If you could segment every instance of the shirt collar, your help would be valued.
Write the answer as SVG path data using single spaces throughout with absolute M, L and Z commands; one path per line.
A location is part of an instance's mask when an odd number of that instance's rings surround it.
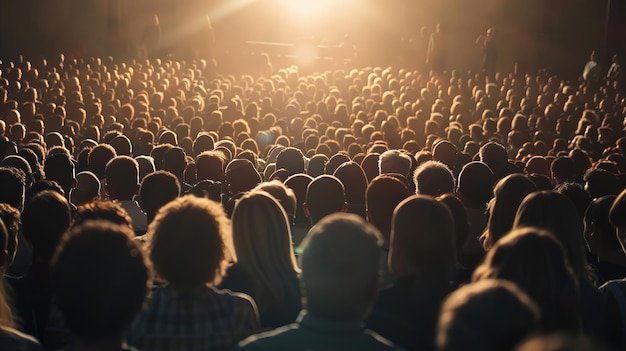
M 298 318 L 297 321 L 302 328 L 315 330 L 323 333 L 342 334 L 361 332 L 364 328 L 363 322 L 360 320 L 331 320 L 315 316 L 303 309 Z

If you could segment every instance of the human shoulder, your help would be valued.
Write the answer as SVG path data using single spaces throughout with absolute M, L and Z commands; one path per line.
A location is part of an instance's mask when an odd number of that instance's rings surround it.
M 2 327 L 0 325 L 0 345 L 2 345 L 2 349 L 11 350 L 38 351 L 43 350 L 43 349 L 36 339 L 31 336 L 18 331 L 12 328 Z

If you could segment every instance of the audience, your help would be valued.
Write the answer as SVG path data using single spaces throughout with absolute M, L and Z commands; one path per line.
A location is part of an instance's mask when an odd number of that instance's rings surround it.
M 565 329 L 623 349 L 626 309 L 617 303 L 623 299 L 624 196 L 618 196 L 626 184 L 623 82 L 619 80 L 575 81 L 560 78 L 546 69 L 485 74 L 478 71 L 420 71 L 402 67 L 364 67 L 348 61 L 311 73 L 307 67 L 274 65 L 272 74 L 232 72 L 212 60 L 166 56 L 131 61 L 74 54 L 30 62 L 27 57 L 0 62 L 0 212 L 10 235 L 0 255 L 9 297 L 4 304 L 14 313 L 13 324 L 2 321 L 2 333 L 8 330 L 10 340 L 30 340 L 13 330 L 29 333 L 48 349 L 125 349 L 121 331 L 130 330 L 129 345 L 140 349 L 233 348 L 243 337 L 270 328 L 283 327 L 242 347 L 292 345 L 293 338 L 302 338 L 302 347 L 337 345 L 343 349 L 391 348 L 390 344 L 357 325 L 364 320 L 379 334 L 404 348 L 435 349 L 436 321 L 441 320 L 440 349 L 509 347 L 531 329 L 531 321 L 509 338 L 510 321 L 499 322 L 495 304 L 478 317 L 473 314 L 496 289 L 511 298 L 503 302 L 527 313 L 529 305 L 513 287 L 461 288 L 440 314 L 443 299 L 461 283 L 489 271 L 493 278 L 512 280 L 541 310 L 554 309 L 541 319 L 540 332 Z M 123 286 L 124 273 L 87 277 L 95 260 L 120 263 L 129 252 L 138 265 L 144 249 L 156 271 L 155 282 L 148 287 L 144 276 L 132 280 L 139 287 L 117 319 L 89 317 L 117 309 L 95 310 L 88 306 L 112 306 L 116 294 L 96 295 L 99 286 Z M 129 225 L 146 245 L 127 244 L 117 257 L 84 256 L 101 240 L 86 233 L 108 233 L 126 243 Z M 54 252 L 76 240 L 80 252 L 68 251 L 63 258 L 86 271 L 61 270 L 52 282 L 55 290 L 65 294 L 65 303 L 51 298 L 50 263 Z M 570 291 L 558 302 L 542 293 L 555 290 L 542 266 L 559 267 Z M 70 316 L 64 325 L 74 337 L 70 346 L 59 335 L 57 310 Z M 370 233 L 341 237 L 340 224 L 324 224 L 326 216 L 346 217 L 348 232 Z M 379 247 L 363 221 L 339 213 L 350 212 L 368 220 L 383 236 Z M 473 342 L 457 330 L 467 320 L 474 322 Z M 299 244 L 311 227 L 313 251 L 303 253 Z M 339 337 L 330 326 L 353 331 L 352 338 Z M 531 236 L 530 231 L 539 243 L 532 250 L 523 245 Z M 301 279 L 293 251 L 304 259 Z M 367 319 L 377 287 L 381 296 Z M 147 292 L 151 297 L 141 312 L 137 310 Z M 346 269 L 326 273 L 333 262 Z M 62 241 L 73 214 L 72 228 Z M 350 273 L 358 262 L 359 274 Z M 537 294 L 534 283 L 545 289 Z
M 391 350 L 396 349 L 392 344 L 375 333 L 362 327 L 362 322 L 369 312 L 375 300 L 378 283 L 378 258 L 380 251 L 381 238 L 379 233 L 361 218 L 351 214 L 334 214 L 323 219 L 310 231 L 305 240 L 303 253 L 301 257 L 303 294 L 306 298 L 306 310 L 302 311 L 296 322 L 273 331 L 254 335 L 240 343 L 240 350 L 343 350 L 347 349 L 370 350 Z

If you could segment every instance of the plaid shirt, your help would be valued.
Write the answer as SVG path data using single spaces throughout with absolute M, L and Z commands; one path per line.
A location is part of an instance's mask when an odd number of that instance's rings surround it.
M 128 343 L 143 351 L 189 351 L 212 350 L 231 350 L 238 344 L 236 343 L 260 329 L 255 302 L 248 295 L 238 294 L 207 287 L 201 287 L 189 292 L 181 293 L 177 292 L 172 288 L 166 286 L 154 290 L 147 307 L 140 313 L 131 326 L 128 337 Z

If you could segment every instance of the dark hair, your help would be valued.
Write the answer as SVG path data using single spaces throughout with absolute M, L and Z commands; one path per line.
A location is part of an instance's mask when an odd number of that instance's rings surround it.
M 221 279 L 229 254 L 225 245 L 230 230 L 228 221 L 220 204 L 206 199 L 188 195 L 177 199 L 163 206 L 149 226 L 147 234 L 148 238 L 147 247 L 150 259 L 157 273 L 173 286 L 179 289 L 190 289 L 207 283 L 218 284 Z
M 149 217 L 154 216 L 159 209 L 179 196 L 181 191 L 181 187 L 179 181 L 172 173 L 165 171 L 157 171 L 148 175 L 142 180 L 139 193 L 142 208 L 144 209 Z
M 117 201 L 100 200 L 96 200 L 89 203 L 79 206 L 73 218 L 72 227 L 75 227 L 83 224 L 89 221 L 98 220 L 110 222 L 116 225 L 125 226 L 132 228 L 132 219 L 124 208 Z
M 321 175 L 311 181 L 307 187 L 306 200 L 306 206 L 309 212 L 309 216 L 314 224 L 325 216 L 333 213 L 340 212 L 344 209 L 346 204 L 344 187 L 340 180 L 333 176 L 329 175 Z
M 46 190 L 35 196 L 25 207 L 21 217 L 24 236 L 31 246 L 33 250 L 34 259 L 40 260 L 44 262 L 50 261 L 64 232 L 70 227 L 70 206 L 66 199 L 61 195 L 54 191 Z
M 64 321 L 70 330 L 76 337 L 89 340 L 97 340 L 117 336 L 127 329 L 134 317 L 139 311 L 147 294 L 150 278 L 146 260 L 140 247 L 131 238 L 135 236 L 129 226 L 119 226 L 103 221 L 91 221 L 75 228 L 64 237 L 54 260 L 51 272 L 53 291 Z

